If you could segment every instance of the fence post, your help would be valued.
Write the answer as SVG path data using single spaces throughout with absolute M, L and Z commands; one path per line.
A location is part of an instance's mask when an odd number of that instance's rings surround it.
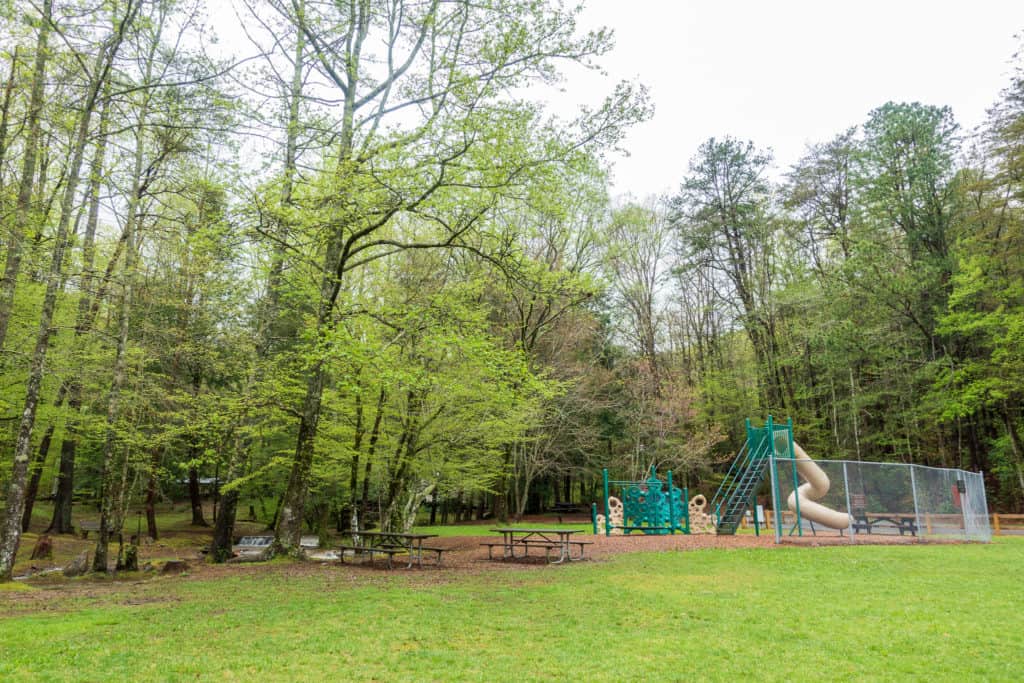
M 670 534 L 674 536 L 676 528 L 676 520 L 674 516 L 673 487 L 672 471 L 668 469 L 667 476 L 668 500 Z
M 999 515 L 998 513 L 992 515 L 993 526 L 994 530 L 994 535 L 998 536 L 1001 535 L 1001 531 Z
M 603 468 L 603 487 L 604 501 L 605 523 L 605 535 L 610 537 L 611 525 L 609 503 L 609 495 L 608 472 L 607 468 Z
M 984 512 L 982 513 L 986 515 L 986 522 L 987 520 L 987 514 L 989 507 L 988 508 L 987 495 L 985 489 L 984 471 L 980 469 L 977 474 L 979 482 L 978 483 L 978 491 L 981 495 L 981 499 L 978 505 L 977 509 Z M 989 531 L 988 541 L 991 541 L 991 528 L 990 526 Z
M 852 510 L 850 499 L 848 476 L 847 462 L 843 460 L 843 466 L 844 488 L 847 506 L 848 522 L 848 531 L 851 544 L 854 543 L 854 534 Z
M 685 520 L 685 534 L 690 535 L 691 533 L 689 509 L 689 501 L 688 486 L 684 486 L 683 491 L 684 518 Z
M 916 489 L 915 466 L 910 464 L 910 471 L 913 499 L 915 518 L 915 524 L 917 528 L 917 532 L 920 533 L 921 529 L 917 491 Z
M 961 517 L 960 522 L 963 532 L 964 541 L 968 539 L 968 522 L 967 518 L 968 512 L 967 474 L 962 470 L 957 470 L 957 482 L 958 492 L 962 482 L 963 490 L 960 494 L 960 501 Z
M 780 545 L 782 536 L 781 523 L 781 514 L 779 510 L 779 493 L 776 469 L 776 461 L 774 448 L 773 446 L 769 460 L 770 474 L 772 493 L 772 509 L 775 525 L 775 543 Z
M 793 493 L 795 505 L 796 524 L 798 531 L 798 535 L 802 538 L 802 518 L 800 512 L 799 487 L 800 486 L 799 481 L 796 460 L 795 457 L 791 459 L 794 491 Z M 790 456 L 794 456 L 791 452 Z
M 758 510 L 757 497 L 755 493 L 753 497 L 752 512 L 752 516 L 755 533 L 755 536 L 759 536 L 760 526 L 759 528 L 758 514 Z

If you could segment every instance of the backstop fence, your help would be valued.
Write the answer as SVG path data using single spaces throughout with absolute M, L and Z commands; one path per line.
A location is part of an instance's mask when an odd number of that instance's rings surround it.
M 787 536 L 845 536 L 853 542 L 859 536 L 907 536 L 978 541 L 989 541 L 992 535 L 982 474 L 961 470 L 902 464 L 836 460 L 811 460 L 780 435 L 776 435 L 776 456 L 768 464 L 774 511 L 783 511 L 772 520 L 777 543 Z

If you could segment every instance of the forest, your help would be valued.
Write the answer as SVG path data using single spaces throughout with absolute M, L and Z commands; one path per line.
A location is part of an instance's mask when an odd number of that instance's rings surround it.
M 204 0 L 0 0 L 0 484 L 4 499 L 0 580 L 9 579 L 20 536 L 38 500 L 54 502 L 50 533 L 70 533 L 81 506 L 101 510 L 93 567 L 106 570 L 109 546 L 141 508 L 156 539 L 155 505 L 172 498 L 191 500 L 193 525 L 211 527 L 213 559 L 229 556 L 236 518 L 258 517 L 273 528 L 278 552 L 295 553 L 302 534 L 369 525 L 407 531 L 416 519 L 515 518 L 557 502 L 594 500 L 603 467 L 636 478 L 655 465 L 709 496 L 744 439 L 744 419 L 789 418 L 812 457 L 913 463 L 983 471 L 992 508 L 1024 512 L 1024 56 L 1006 55 L 1011 75 L 980 129 L 964 130 L 942 103 L 880 102 L 858 125 L 809 146 L 797 164 L 780 169 L 766 140 L 745 141 L 721 130 L 680 163 L 677 189 L 665 196 L 614 197 L 609 178 L 627 130 L 653 115 L 643 82 L 612 83 L 571 118 L 555 116 L 536 100 L 536 87 L 557 87 L 568 66 L 597 70 L 614 41 L 611 30 L 579 31 L 579 8 L 532 0 L 236 0 L 239 46 L 219 41 Z M 214 486 L 216 517 L 207 519 L 198 499 Z

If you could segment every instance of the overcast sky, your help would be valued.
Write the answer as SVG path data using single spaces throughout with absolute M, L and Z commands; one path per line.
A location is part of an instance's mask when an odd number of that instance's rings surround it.
M 863 122 L 870 110 L 890 100 L 951 106 L 958 122 L 966 129 L 977 125 L 1008 82 L 1011 57 L 1020 44 L 1013 36 L 1024 30 L 1024 0 L 923 1 L 895 0 L 738 1 L 692 0 L 588 0 L 583 25 L 613 27 L 617 48 L 603 60 L 609 77 L 575 76 L 565 84 L 567 102 L 593 101 L 619 79 L 636 79 L 649 86 L 656 109 L 653 119 L 632 131 L 625 143 L 632 156 L 615 162 L 614 192 L 643 196 L 676 189 L 699 143 L 711 136 L 733 135 L 773 149 L 780 171 L 798 159 L 807 143 L 825 141 L 846 128 Z M 559 109 L 565 102 L 551 102 Z

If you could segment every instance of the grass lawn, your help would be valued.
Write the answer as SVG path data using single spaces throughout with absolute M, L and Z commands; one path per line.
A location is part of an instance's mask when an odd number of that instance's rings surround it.
M 73 581 L 73 587 L 0 591 L 0 680 L 388 680 L 925 680 L 1020 680 L 1024 666 L 1024 587 L 1018 570 L 1024 563 L 1024 539 L 1000 539 L 991 545 L 797 548 L 640 553 L 558 567 L 485 567 L 485 571 L 395 572 L 296 566 L 281 562 L 232 569 L 218 576 L 164 577 L 141 582 Z M 47 593 L 45 602 L 24 599 L 35 591 Z

